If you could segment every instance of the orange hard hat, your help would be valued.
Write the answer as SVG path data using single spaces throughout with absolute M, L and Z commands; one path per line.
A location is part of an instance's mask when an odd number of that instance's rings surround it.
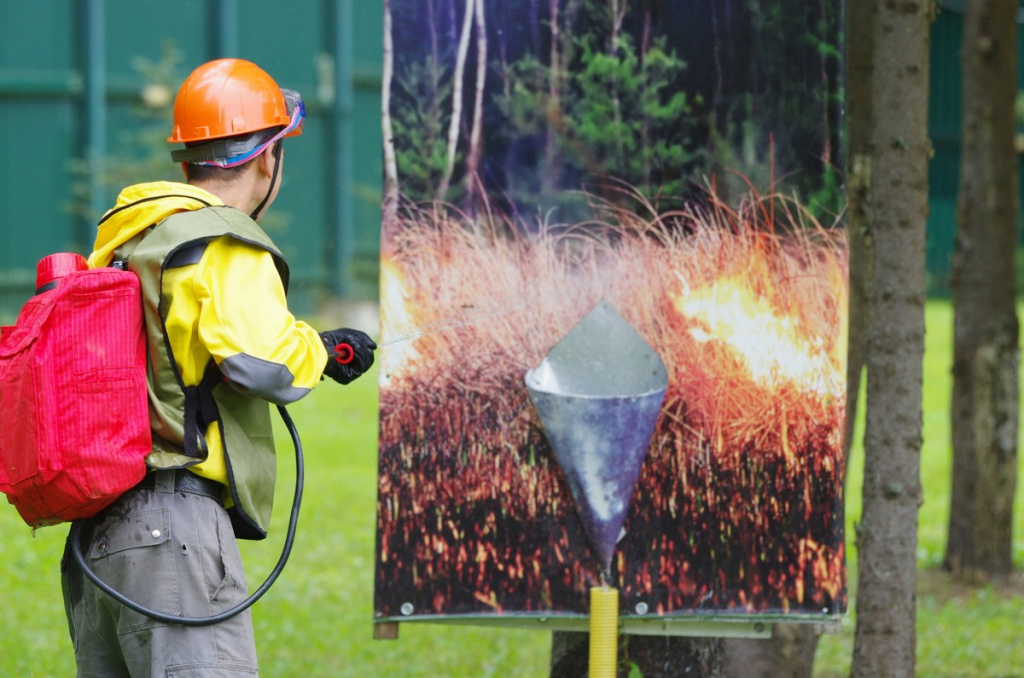
M 281 89 L 269 74 L 253 63 L 242 59 L 226 58 L 208 62 L 195 69 L 180 87 L 174 102 L 172 135 L 167 140 L 172 143 L 199 142 L 245 134 L 276 127 L 288 127 L 292 121 L 292 114 L 297 102 L 301 106 L 301 100 L 296 93 Z M 297 136 L 303 131 L 300 124 L 284 136 Z M 288 101 L 288 94 L 299 101 Z

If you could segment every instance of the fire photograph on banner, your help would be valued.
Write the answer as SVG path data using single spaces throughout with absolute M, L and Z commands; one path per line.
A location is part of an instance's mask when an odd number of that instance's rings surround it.
M 379 459 L 374 617 L 377 622 L 462 618 L 583 616 L 594 585 L 618 588 L 626 617 L 836 619 L 847 607 L 843 504 L 848 258 L 843 215 L 841 2 L 610 0 L 385 0 L 384 62 L 384 198 L 382 223 Z

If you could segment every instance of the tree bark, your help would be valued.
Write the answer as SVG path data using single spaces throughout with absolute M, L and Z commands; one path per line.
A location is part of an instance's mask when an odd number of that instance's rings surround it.
M 828 166 L 832 164 L 831 129 L 829 110 L 831 106 L 827 97 L 822 102 L 821 114 L 823 133 L 823 144 L 821 158 L 823 166 Z M 826 52 L 820 51 L 819 58 L 822 90 L 826 92 L 832 91 L 829 85 L 828 60 Z M 819 24 L 823 33 L 821 39 L 827 42 L 826 32 L 828 12 L 825 0 L 819 0 Z
M 438 41 L 435 11 L 434 0 L 427 0 L 427 8 L 428 28 L 430 36 L 431 54 L 435 65 L 440 64 L 440 57 Z
M 963 72 L 963 127 L 957 236 L 952 262 L 952 286 L 955 318 L 951 424 L 953 455 L 952 493 L 945 565 L 957 577 L 977 583 L 1011 572 L 1013 507 L 1017 471 L 1019 331 L 1015 306 L 1016 284 L 1015 253 L 1018 210 L 1018 160 L 1014 146 L 1015 122 L 1014 100 L 1017 88 L 1017 2 L 1013 0 L 976 0 L 965 4 L 962 60 Z
M 585 633 L 557 631 L 552 634 L 552 645 L 549 678 L 576 678 L 587 675 L 589 666 L 589 634 Z
M 645 103 L 648 97 L 649 81 L 647 74 L 647 59 L 650 46 L 650 37 L 652 25 L 652 15 L 651 0 L 644 0 L 643 5 L 643 26 L 640 44 L 640 55 L 641 69 L 644 74 L 643 89 L 641 97 Z M 643 188 L 645 195 L 651 196 L 652 192 L 651 181 L 651 169 L 650 160 L 651 156 L 650 143 L 650 120 L 646 107 L 642 107 L 641 150 L 643 161 Z
M 384 0 L 384 14 L 382 80 L 382 125 L 384 168 L 384 179 L 382 209 L 382 229 L 386 235 L 391 233 L 396 219 L 399 194 L 399 185 L 393 128 L 390 111 L 390 93 L 393 74 L 394 56 L 391 17 L 391 0 Z
M 438 188 L 437 200 L 442 202 L 446 200 L 454 168 L 462 116 L 463 79 L 470 35 L 473 22 L 475 4 L 478 0 L 466 0 L 465 12 L 457 49 L 455 69 L 453 77 L 452 112 L 448 133 L 447 159 L 445 169 Z
M 634 664 L 644 678 L 674 678 L 680 676 L 691 678 L 721 678 L 725 677 L 724 668 L 723 640 L 719 639 L 652 636 L 623 636 L 619 648 L 617 678 L 628 678 Z M 556 632 L 553 637 L 550 678 L 580 678 L 588 675 L 589 634 L 574 632 Z
M 635 664 L 644 678 L 675 678 L 681 676 L 697 678 L 724 678 L 724 647 L 722 639 L 710 638 L 667 637 L 657 636 L 627 636 L 620 667 L 625 669 L 625 674 L 620 672 L 620 676 L 628 676 L 631 666 Z
M 773 624 L 772 637 L 766 640 L 724 640 L 725 674 L 728 678 L 812 678 L 814 657 L 819 637 L 814 625 L 784 624 Z
M 622 135 L 623 131 L 622 107 L 619 95 L 618 78 L 612 75 L 611 97 L 614 114 L 613 119 L 615 127 L 616 147 L 616 153 L 615 166 L 618 176 L 627 176 L 625 154 Z M 608 48 L 608 54 L 613 59 L 618 58 L 620 35 L 624 18 L 628 7 L 628 0 L 609 0 L 609 12 L 611 20 L 611 30 Z
M 483 197 L 483 188 L 480 178 L 480 165 L 483 152 L 483 108 L 486 83 L 488 46 L 487 42 L 484 0 L 475 0 L 475 15 L 477 38 L 477 58 L 473 116 L 466 165 L 466 174 L 467 204 L 471 213 L 475 213 Z
M 455 0 L 447 0 L 448 19 L 447 23 L 449 44 L 456 44 L 456 37 L 455 27 L 457 24 L 457 15 L 455 7 Z
M 914 676 L 915 654 L 917 516 L 921 498 L 920 467 L 925 288 L 925 242 L 930 144 L 927 131 L 930 23 L 933 4 L 930 0 L 908 0 L 898 3 L 876 0 L 862 0 L 870 7 L 873 36 L 872 47 L 871 169 L 867 197 L 872 278 L 869 305 L 865 450 L 862 521 L 857 535 L 859 566 L 856 627 L 851 674 L 852 678 Z
M 561 125 L 562 111 L 561 101 L 562 73 L 560 50 L 560 31 L 559 0 L 549 0 L 550 41 L 550 54 L 548 107 L 546 121 L 547 128 L 542 183 L 544 196 L 552 196 L 557 192 L 561 173 L 561 150 L 559 146 L 559 130 Z

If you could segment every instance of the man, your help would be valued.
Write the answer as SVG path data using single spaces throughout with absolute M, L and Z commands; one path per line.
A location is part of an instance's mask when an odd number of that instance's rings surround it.
M 153 444 L 145 480 L 83 526 L 83 552 L 93 571 L 114 589 L 150 609 L 174 616 L 208 617 L 232 608 L 249 595 L 235 538 L 262 539 L 269 525 L 276 469 L 269 404 L 289 404 L 309 392 L 325 377 L 347 384 L 372 366 L 375 343 L 361 331 L 342 329 L 320 333 L 291 315 L 285 298 L 288 270 L 281 253 L 257 223 L 276 198 L 285 161 L 282 139 L 301 134 L 305 109 L 299 94 L 281 88 L 256 65 L 240 59 L 222 59 L 199 66 L 182 85 L 175 100 L 172 142 L 186 145 L 170 154 L 183 166 L 187 183 L 157 182 L 127 187 L 100 223 L 90 266 L 122 265 L 137 273 L 141 281 L 148 345 L 148 383 Z M 62 577 L 66 609 L 80 677 L 157 676 L 258 676 L 251 616 L 247 611 L 214 625 L 195 627 L 160 622 L 121 606 L 86 579 L 66 551 Z

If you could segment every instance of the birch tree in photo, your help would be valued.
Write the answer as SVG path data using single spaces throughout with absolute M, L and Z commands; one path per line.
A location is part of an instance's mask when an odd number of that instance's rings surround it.
M 382 125 L 384 168 L 384 179 L 382 213 L 382 227 L 386 234 L 395 221 L 400 191 L 391 112 L 391 88 L 394 65 L 394 54 L 392 28 L 391 0 L 384 0 L 384 12 L 382 80 Z
M 642 113 L 641 147 L 643 151 L 643 163 L 642 174 L 644 187 L 650 194 L 651 174 L 651 165 L 648 150 L 651 144 L 650 135 L 650 120 L 646 108 Z M 643 26 L 640 43 L 640 56 L 641 70 L 646 73 L 650 43 L 652 20 L 652 0 L 643 0 Z M 647 78 L 645 76 L 642 97 L 645 101 L 648 96 Z
M 455 0 L 447 0 L 446 4 L 448 17 L 448 21 L 446 22 L 448 29 L 448 34 L 449 44 L 454 44 L 456 41 L 455 27 L 457 24 L 457 14 L 455 6 Z
M 559 0 L 550 0 L 549 5 L 550 39 L 550 49 L 549 84 L 546 121 L 546 141 L 542 183 L 544 195 L 550 195 L 557 191 L 562 171 L 559 131 L 561 125 L 562 109 L 561 97 L 563 76 L 562 69 L 559 6 Z
M 828 102 L 826 101 L 822 108 L 823 138 L 822 159 L 823 165 L 827 166 L 831 164 L 832 160 L 832 152 L 831 141 L 832 135 L 830 131 L 830 120 L 828 112 Z M 829 75 L 826 55 L 824 51 L 820 51 L 819 55 L 820 71 L 824 90 L 829 92 L 831 88 L 828 85 L 829 79 Z M 827 14 L 825 0 L 819 0 L 819 12 L 822 19 L 822 26 L 826 25 L 824 18 Z M 827 41 L 823 38 L 822 43 Z
M 1019 329 L 1016 311 L 1016 233 L 1018 214 L 1018 159 L 1014 143 L 1016 125 L 1014 104 L 1017 87 L 1017 0 L 977 0 L 964 4 L 963 65 L 963 125 L 958 220 L 952 274 L 954 312 L 953 381 L 951 423 L 953 455 L 952 492 L 945 566 L 960 578 L 979 583 L 1012 571 L 1013 507 L 1017 473 Z
M 487 69 L 487 41 L 484 0 L 475 0 L 475 15 L 477 39 L 477 54 L 476 75 L 473 117 L 466 163 L 466 176 L 467 204 L 471 210 L 475 210 L 478 203 L 482 201 L 484 189 L 480 176 L 480 167 L 483 150 L 483 109 Z
M 616 135 L 616 141 L 615 145 L 616 153 L 615 165 L 618 176 L 624 176 L 625 154 L 623 144 L 623 125 L 622 106 L 619 94 L 618 79 L 613 70 L 611 95 L 614 113 L 614 126 L 613 130 Z M 611 20 L 611 31 L 608 48 L 608 53 L 613 62 L 618 59 L 620 35 L 622 28 L 622 24 L 628 8 L 628 0 L 609 0 L 609 12 Z
M 442 202 L 446 200 L 450 186 L 455 164 L 462 116 L 463 82 L 466 61 L 471 30 L 475 13 L 475 6 L 478 0 L 466 0 L 466 6 L 456 56 L 455 72 L 453 76 L 452 113 L 448 130 L 447 149 L 447 160 L 436 198 Z

